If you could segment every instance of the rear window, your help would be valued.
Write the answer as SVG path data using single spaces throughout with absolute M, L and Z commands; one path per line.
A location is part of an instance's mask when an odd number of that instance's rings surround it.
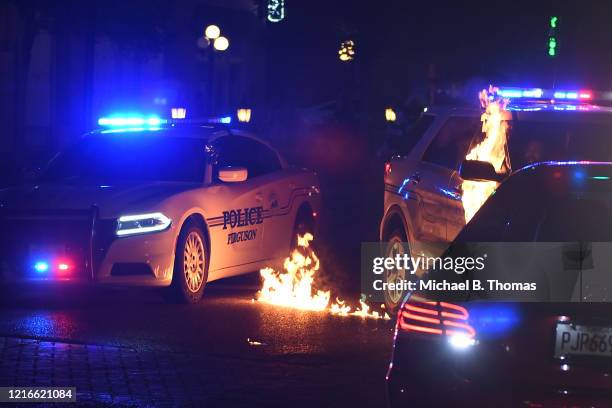
M 486 256 L 485 269 L 462 274 L 449 270 L 433 270 L 428 273 L 428 279 L 462 282 L 466 280 L 478 280 L 484 283 L 482 290 L 461 291 L 443 294 L 435 293 L 430 295 L 445 297 L 453 295 L 464 298 L 504 301 L 612 301 L 612 275 L 609 266 L 612 262 L 612 216 L 612 192 L 580 192 L 543 200 L 538 196 L 522 205 L 518 201 L 516 207 L 509 205 L 503 210 L 498 206 L 490 207 L 475 217 L 444 255 L 456 259 Z
M 612 161 L 612 123 L 590 123 L 583 121 L 541 121 L 519 120 L 512 122 L 509 135 L 509 151 L 511 163 L 513 170 L 517 170 L 529 164 L 544 161 L 579 161 L 583 160 L 596 161 Z

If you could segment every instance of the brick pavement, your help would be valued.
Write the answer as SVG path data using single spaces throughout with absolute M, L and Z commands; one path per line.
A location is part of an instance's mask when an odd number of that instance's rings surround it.
M 346 371 L 322 358 L 282 357 L 263 357 L 244 359 L 162 351 L 140 351 L 130 348 L 8 337 L 0 337 L 0 386 L 73 386 L 77 388 L 77 404 L 65 404 L 73 406 L 197 407 L 220 406 L 281 406 L 285 407 L 308 406 L 336 406 L 341 402 L 349 402 L 339 393 L 346 391 Z M 382 400 L 378 393 L 374 400 Z

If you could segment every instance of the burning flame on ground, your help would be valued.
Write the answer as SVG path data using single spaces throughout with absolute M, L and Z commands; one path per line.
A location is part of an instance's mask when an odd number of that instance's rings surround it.
M 485 110 L 481 117 L 482 125 L 482 131 L 485 135 L 484 139 L 469 152 L 466 156 L 466 160 L 474 160 L 483 161 L 491 163 L 497 173 L 503 173 L 506 156 L 507 130 L 507 123 L 504 119 L 504 114 L 507 100 L 501 99 L 489 99 L 489 92 L 494 92 L 497 90 L 491 87 L 488 92 L 484 90 L 480 92 L 479 97 L 481 105 Z M 482 181 L 464 180 L 461 187 L 462 193 L 462 202 L 464 209 L 466 224 L 470 220 L 489 197 L 495 190 L 498 183 L 494 181 Z
M 360 300 L 360 306 L 354 310 L 343 301 L 337 298 L 335 302 L 330 305 L 331 292 L 315 289 L 314 284 L 314 278 L 320 266 L 319 260 L 310 246 L 310 242 L 314 239 L 312 234 L 308 233 L 303 236 L 298 236 L 298 248 L 293 251 L 290 257 L 286 258 L 283 265 L 284 271 L 278 272 L 271 268 L 265 268 L 259 271 L 264 282 L 256 300 L 278 306 L 288 307 L 302 310 L 319 311 L 328 311 L 332 314 L 340 316 L 358 316 L 366 318 L 382 319 L 389 320 L 389 316 L 386 312 L 370 311 L 370 306 Z

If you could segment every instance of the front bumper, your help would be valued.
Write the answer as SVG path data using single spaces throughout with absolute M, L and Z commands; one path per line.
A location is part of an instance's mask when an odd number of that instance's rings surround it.
M 173 228 L 162 232 L 123 237 L 115 237 L 115 219 L 100 219 L 97 207 L 85 210 L 4 211 L 0 213 L 0 278 L 7 283 L 38 280 L 51 281 L 74 281 L 107 284 L 150 286 L 167 286 L 171 283 L 174 260 L 175 236 Z M 36 262 L 43 262 L 49 265 L 47 270 L 35 270 Z M 60 261 L 69 265 L 69 269 L 62 271 L 56 268 Z
M 586 407 L 612 406 L 612 391 L 600 382 L 588 380 L 594 378 L 592 369 L 583 367 L 585 380 L 582 384 L 570 383 L 564 378 L 565 374 L 559 370 L 551 370 L 550 374 L 542 378 L 537 370 L 522 363 L 527 359 L 542 359 L 541 355 L 534 355 L 527 351 L 516 356 L 512 347 L 509 352 L 502 351 L 454 350 L 450 347 L 445 347 L 445 343 L 415 339 L 414 341 L 403 341 L 400 348 L 396 343 L 392 364 L 387 375 L 387 399 L 390 407 L 403 407 L 407 406 L 424 407 L 445 406 L 468 407 Z M 477 366 L 481 375 L 474 375 L 473 366 Z M 579 365 L 571 370 L 582 370 Z M 605 372 L 600 376 L 605 379 Z

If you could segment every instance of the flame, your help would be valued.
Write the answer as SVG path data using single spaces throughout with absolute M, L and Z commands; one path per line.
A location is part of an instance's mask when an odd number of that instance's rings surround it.
M 283 265 L 284 272 L 279 272 L 270 267 L 259 270 L 263 281 L 262 287 L 258 294 L 257 300 L 263 302 L 278 306 L 288 307 L 302 310 L 319 311 L 329 311 L 332 315 L 345 316 L 351 315 L 370 318 L 390 320 L 390 316 L 386 312 L 382 313 L 375 311 L 369 312 L 370 308 L 365 302 L 360 300 L 361 307 L 352 312 L 352 308 L 343 301 L 338 298 L 330 306 L 331 291 L 318 290 L 314 286 L 314 278 L 320 267 L 320 262 L 310 245 L 313 238 L 312 234 L 308 233 L 297 238 L 298 249 L 293 250 L 290 257 L 286 258 Z
M 330 312 L 335 315 L 348 316 L 351 310 L 351 306 L 345 305 L 345 302 L 337 298 L 336 299 L 336 303 L 332 304 L 330 308 Z
M 466 160 L 476 160 L 488 162 L 492 164 L 496 172 L 502 173 L 506 162 L 507 122 L 503 120 L 507 100 L 499 99 L 490 100 L 489 93 L 497 90 L 491 87 L 488 92 L 484 90 L 480 92 L 479 97 L 482 106 L 485 110 L 481 117 L 482 127 L 482 131 L 485 135 L 484 139 L 469 152 L 466 156 Z M 464 180 L 461 187 L 462 193 L 462 201 L 466 223 L 470 220 L 489 197 L 495 190 L 498 183 L 494 181 L 482 181 Z

